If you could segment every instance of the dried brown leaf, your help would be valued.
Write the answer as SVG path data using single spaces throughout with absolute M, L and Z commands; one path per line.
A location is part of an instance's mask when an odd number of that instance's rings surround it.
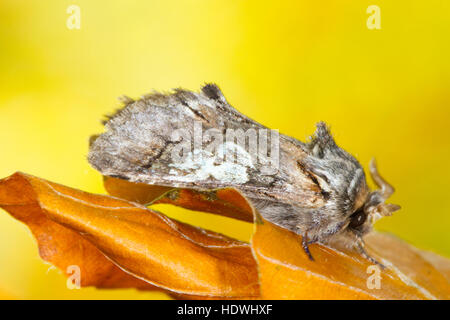
M 95 195 L 73 189 L 25 174 L 17 173 L 0 181 L 0 206 L 9 212 L 12 216 L 28 225 L 37 239 L 41 257 L 65 271 L 67 265 L 78 265 L 81 270 L 82 285 L 92 285 L 100 287 L 134 287 L 148 289 L 156 287 L 181 295 L 239 298 L 257 296 L 259 291 L 256 267 L 249 245 L 222 235 L 181 223 L 137 204 L 103 195 Z

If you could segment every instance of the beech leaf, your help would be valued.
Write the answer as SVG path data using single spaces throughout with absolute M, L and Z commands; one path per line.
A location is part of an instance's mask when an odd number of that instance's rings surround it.
M 110 195 L 136 202 L 143 204 L 170 204 L 197 211 L 212 213 L 237 219 L 249 222 L 253 222 L 253 210 L 248 202 L 242 194 L 235 189 L 231 188 L 227 188 L 205 191 L 149 185 L 141 183 L 134 183 L 121 179 L 108 177 L 104 177 L 104 185 L 106 190 Z
M 264 220 L 239 191 L 230 188 L 203 191 L 137 184 L 114 178 L 105 178 L 105 189 L 115 197 L 90 194 L 21 173 L 17 173 L 0 181 L 0 206 L 31 229 L 38 242 L 41 257 L 63 270 L 70 265 L 78 265 L 82 270 L 82 285 L 103 288 L 133 288 L 164 291 L 179 299 L 410 299 L 450 299 L 450 260 L 431 253 L 420 250 L 392 236 L 373 232 L 366 237 L 366 250 L 386 268 L 375 265 L 353 249 L 343 248 L 338 249 L 319 244 L 309 245 L 315 261 L 309 260 L 301 245 L 301 236 Z M 213 213 L 247 221 L 254 219 L 255 231 L 250 245 L 217 233 L 180 223 L 142 205 L 155 203 L 167 203 L 195 210 Z
M 419 250 L 396 238 L 385 234 L 373 232 L 366 237 L 367 249 L 377 260 L 384 264 L 385 268 L 374 264 L 353 250 L 340 248 L 340 250 L 317 244 L 310 245 L 310 250 L 316 261 L 311 261 L 303 251 L 301 243 L 301 237 L 291 232 L 276 226 L 269 222 L 261 219 L 256 226 L 256 231 L 252 240 L 252 248 L 258 263 L 261 288 L 261 298 L 266 299 L 450 299 L 450 290 L 448 272 L 450 265 L 450 261 L 431 253 Z M 375 281 L 375 272 L 379 272 L 379 288 Z
M 41 257 L 64 270 L 69 265 L 78 265 L 81 270 L 81 282 L 83 286 L 90 285 L 101 287 L 133 287 L 151 289 L 155 286 L 175 294 L 203 297 L 246 298 L 257 296 L 259 292 L 256 264 L 253 258 L 248 244 L 216 233 L 178 222 L 138 204 L 108 196 L 91 194 L 73 189 L 22 173 L 17 173 L 0 181 L 0 206 L 9 212 L 12 216 L 28 225 L 38 242 Z

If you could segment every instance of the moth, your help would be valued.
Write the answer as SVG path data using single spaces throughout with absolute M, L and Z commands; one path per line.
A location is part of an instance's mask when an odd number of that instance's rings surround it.
M 229 104 L 216 84 L 207 84 L 198 92 L 176 89 L 169 94 L 155 93 L 147 95 L 136 101 L 127 97 L 121 98 L 125 105 L 105 122 L 105 132 L 92 139 L 88 157 L 90 164 L 105 176 L 118 177 L 129 181 L 155 185 L 206 190 L 228 187 L 236 188 L 248 198 L 255 208 L 266 220 L 302 236 L 302 247 L 310 259 L 314 261 L 308 246 L 316 242 L 326 244 L 343 241 L 349 246 L 356 247 L 364 257 L 376 263 L 365 251 L 363 238 L 371 229 L 375 221 L 400 209 L 399 205 L 387 204 L 386 200 L 393 194 L 394 188 L 381 177 L 373 160 L 370 164 L 370 173 L 379 190 L 369 190 L 363 168 L 355 158 L 336 144 L 327 125 L 322 122 L 318 123 L 316 131 L 307 143 L 282 134 L 271 136 L 274 147 L 271 156 L 276 153 L 278 164 L 276 170 L 267 170 L 272 158 L 258 150 L 248 150 L 234 141 L 220 141 L 213 144 L 213 136 L 225 135 L 228 131 L 249 132 L 267 132 L 268 128 L 240 113 Z M 197 141 L 184 141 L 183 136 L 195 137 L 199 127 L 206 132 L 215 132 Z M 230 150 L 235 151 L 234 163 L 224 162 L 223 153 Z M 208 149 L 209 144 L 217 147 Z

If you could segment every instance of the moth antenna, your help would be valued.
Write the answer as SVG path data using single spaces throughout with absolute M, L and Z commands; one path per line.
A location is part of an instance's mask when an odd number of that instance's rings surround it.
M 378 205 L 377 208 L 378 212 L 383 216 L 390 216 L 395 212 L 401 209 L 401 206 L 394 204 L 383 204 L 385 203 Z
M 381 197 L 385 200 L 389 198 L 394 192 L 395 190 L 393 186 L 389 184 L 386 180 L 382 178 L 378 171 L 378 170 L 375 158 L 372 158 L 369 165 L 370 171 L 371 176 L 376 185 L 381 189 Z

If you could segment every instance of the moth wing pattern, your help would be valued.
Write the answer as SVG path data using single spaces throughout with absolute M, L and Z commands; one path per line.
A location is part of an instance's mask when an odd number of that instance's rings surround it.
M 134 182 L 186 188 L 209 189 L 224 187 L 235 187 L 245 193 L 261 199 L 283 199 L 295 201 L 305 201 L 314 194 L 311 190 L 299 187 L 309 183 L 313 189 L 314 185 L 298 168 L 297 160 L 305 156 L 302 143 L 286 136 L 280 135 L 280 166 L 274 174 L 262 172 L 262 167 L 254 155 L 236 146 L 230 145 L 236 156 L 234 166 L 212 163 L 208 155 L 202 155 L 202 162 L 194 163 L 195 149 L 188 153 L 183 163 L 176 163 L 173 159 L 173 151 L 181 141 L 174 139 L 173 134 L 180 129 L 186 131 L 189 137 L 195 137 L 194 124 L 201 124 L 203 132 L 214 129 L 221 133 L 232 130 L 241 130 L 245 132 L 252 130 L 269 129 L 243 115 L 229 105 L 216 85 L 206 85 L 199 94 L 177 88 L 172 94 L 162 94 L 156 93 L 146 96 L 142 99 L 131 103 L 119 111 L 105 124 L 106 132 L 100 135 L 92 142 L 88 158 L 89 162 L 104 175 L 122 178 Z M 205 149 L 208 141 L 200 147 Z
M 364 172 L 357 160 L 336 145 L 326 125 L 320 122 L 310 143 L 305 143 L 279 133 L 278 166 L 275 172 L 268 173 L 264 161 L 255 158 L 255 154 L 226 141 L 221 144 L 222 150 L 229 148 L 237 155 L 234 163 L 217 163 L 215 156 L 204 152 L 203 147 L 212 141 L 202 141 L 200 151 L 193 146 L 181 162 L 173 162 L 174 151 L 184 141 L 173 134 L 182 130 L 187 136 L 195 137 L 199 123 L 204 133 L 211 129 L 224 134 L 231 130 L 256 131 L 269 129 L 240 113 L 229 104 L 218 87 L 213 84 L 207 84 L 198 92 L 177 89 L 167 94 L 155 93 L 145 96 L 139 100 L 125 99 L 126 106 L 111 116 L 105 124 L 106 131 L 92 139 L 88 159 L 92 166 L 106 176 L 118 177 L 129 181 L 157 185 L 204 190 L 225 187 L 234 187 L 246 195 L 265 218 L 280 226 L 301 234 L 308 232 L 309 237 L 317 241 L 322 241 L 342 229 L 349 217 L 367 194 Z M 193 158 L 202 152 L 201 162 Z

